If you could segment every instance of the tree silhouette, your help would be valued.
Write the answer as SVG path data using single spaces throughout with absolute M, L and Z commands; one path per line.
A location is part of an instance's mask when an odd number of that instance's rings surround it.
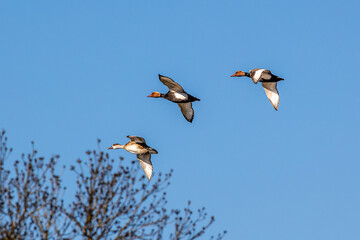
M 55 170 L 56 162 L 59 156 L 53 156 L 47 163 L 43 157 L 37 157 L 37 152 L 34 148 L 34 144 L 32 143 L 33 149 L 31 153 L 26 155 L 22 154 L 21 159 L 14 162 L 14 173 L 4 169 L 4 163 L 8 158 L 12 150 L 7 147 L 7 140 L 4 130 L 0 135 L 0 235 L 2 239 L 21 239 L 28 238 L 32 239 L 37 238 L 45 239 L 54 238 L 58 238 L 66 236 L 66 231 L 70 224 L 62 224 L 66 219 L 62 217 L 61 209 L 63 205 L 62 194 L 64 189 L 61 186 L 61 181 L 59 176 L 55 174 Z
M 21 159 L 14 162 L 12 171 L 5 169 L 4 163 L 8 160 L 12 150 L 7 147 L 7 139 L 3 130 L 0 136 L 0 239 L 125 239 L 199 239 L 214 222 L 214 217 L 209 217 L 204 208 L 198 209 L 194 214 L 190 208 L 190 200 L 183 210 L 167 208 L 167 202 L 165 189 L 169 186 L 172 171 L 166 174 L 159 173 L 157 180 L 148 183 L 144 175 L 140 171 L 139 165 L 134 161 L 125 161 L 121 156 L 119 160 L 110 159 L 109 155 L 100 150 L 100 139 L 96 150 L 86 152 L 87 156 L 86 160 L 77 159 L 75 166 L 70 166 L 70 170 L 76 177 L 75 193 L 74 197 L 64 202 L 64 194 L 66 189 L 63 185 L 62 180 L 65 167 L 61 168 L 60 174 L 57 174 L 59 156 L 53 156 L 47 162 L 44 157 L 39 157 L 32 142 L 33 151 L 29 154 L 22 154 Z M 226 231 L 210 239 L 222 239 Z

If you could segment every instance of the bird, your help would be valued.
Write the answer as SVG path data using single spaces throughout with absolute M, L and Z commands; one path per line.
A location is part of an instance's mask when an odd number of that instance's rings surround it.
M 169 88 L 169 91 L 165 94 L 160 93 L 158 92 L 154 92 L 148 96 L 146 97 L 160 98 L 158 97 L 163 98 L 175 103 L 177 103 L 183 115 L 187 121 L 192 122 L 194 117 L 194 111 L 192 107 L 192 102 L 196 101 L 200 101 L 201 100 L 197 98 L 192 96 L 186 92 L 185 91 L 181 86 L 170 78 L 159 74 L 159 78 L 161 82 Z
M 249 74 L 248 72 L 238 71 L 230 77 L 241 77 L 245 76 L 251 78 L 254 83 L 256 84 L 259 82 L 261 82 L 266 94 L 272 105 L 276 111 L 278 110 L 279 100 L 279 94 L 277 88 L 277 82 L 283 80 L 285 80 L 271 73 L 271 71 L 266 69 L 257 68 L 249 71 Z
M 150 181 L 153 173 L 153 166 L 151 160 L 151 154 L 158 154 L 158 151 L 153 148 L 149 147 L 146 143 L 145 139 L 141 137 L 135 136 L 127 136 L 130 140 L 129 142 L 124 145 L 123 145 L 116 143 L 114 144 L 110 147 L 107 149 L 124 149 L 129 152 L 137 155 L 137 159 L 138 159 L 147 179 Z

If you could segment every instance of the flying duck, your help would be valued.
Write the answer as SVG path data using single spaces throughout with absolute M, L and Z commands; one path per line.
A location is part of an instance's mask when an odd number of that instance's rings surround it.
M 283 80 L 285 80 L 284 79 L 272 74 L 270 70 L 269 70 L 257 68 L 249 71 L 249 73 L 241 71 L 238 71 L 230 77 L 244 77 L 242 76 L 250 77 L 255 84 L 259 82 L 261 82 L 267 96 L 276 111 L 278 110 L 279 100 L 279 94 L 277 88 L 277 82 Z
M 175 103 L 177 103 L 180 108 L 183 115 L 187 121 L 192 122 L 194 115 L 194 111 L 192 107 L 192 102 L 196 101 L 200 101 L 200 99 L 196 98 L 185 92 L 183 88 L 177 83 L 170 78 L 159 74 L 159 78 L 161 82 L 169 88 L 169 89 L 168 93 L 164 94 L 158 92 L 154 92 L 150 95 L 146 97 L 151 97 L 158 98 L 160 97 L 166 99 Z
M 158 154 L 157 150 L 154 149 L 148 146 L 147 145 L 144 138 L 136 136 L 127 136 L 130 140 L 129 142 L 124 145 L 123 145 L 116 143 L 114 144 L 110 147 L 107 149 L 120 149 L 120 148 L 124 149 L 129 152 L 137 155 L 137 159 L 138 159 L 145 174 L 148 180 L 150 181 L 152 176 L 153 170 L 153 168 L 151 160 L 151 154 Z

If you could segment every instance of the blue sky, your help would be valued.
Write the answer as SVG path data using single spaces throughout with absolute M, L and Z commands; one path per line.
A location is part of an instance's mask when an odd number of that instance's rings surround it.
M 359 98 L 360 28 L 359 1 L 200 1 L 145 1 L 0 1 L 0 128 L 6 129 L 10 145 L 14 147 L 13 159 L 30 150 L 30 141 L 34 140 L 39 151 L 46 156 L 56 153 L 61 154 L 61 164 L 70 165 L 88 149 L 96 146 L 96 139 L 101 138 L 103 150 L 115 142 L 125 143 L 129 134 L 142 136 L 160 153 L 152 157 L 155 170 L 165 172 L 174 169 L 172 184 L 168 190 L 170 206 L 183 207 L 190 198 L 194 207 L 206 206 L 208 212 L 216 217 L 216 222 L 209 232 L 213 234 L 227 229 L 227 239 L 319 240 L 360 239 L 360 207 L 360 124 Z M 184 89 L 202 100 L 194 103 L 195 117 L 192 124 L 185 121 L 176 105 L 162 99 L 145 98 L 153 91 L 166 92 L 167 88 L 157 79 L 159 73 L 170 77 L 181 84 Z M 286 79 L 278 84 L 280 103 L 278 113 L 273 109 L 260 85 L 254 85 L 249 78 L 229 78 L 236 70 L 247 70 L 258 67 L 271 69 L 273 73 Z M 123 156 L 129 160 L 136 157 L 124 151 L 111 151 L 111 157 Z M 70 177 L 64 184 L 72 187 L 73 183 Z

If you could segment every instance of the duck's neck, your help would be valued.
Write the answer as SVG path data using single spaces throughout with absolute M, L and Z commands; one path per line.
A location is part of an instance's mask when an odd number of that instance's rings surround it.
M 246 72 L 244 72 L 245 74 L 245 76 L 250 77 L 250 73 Z
M 125 145 L 118 144 L 118 145 L 113 146 L 113 149 L 120 149 L 124 148 Z

